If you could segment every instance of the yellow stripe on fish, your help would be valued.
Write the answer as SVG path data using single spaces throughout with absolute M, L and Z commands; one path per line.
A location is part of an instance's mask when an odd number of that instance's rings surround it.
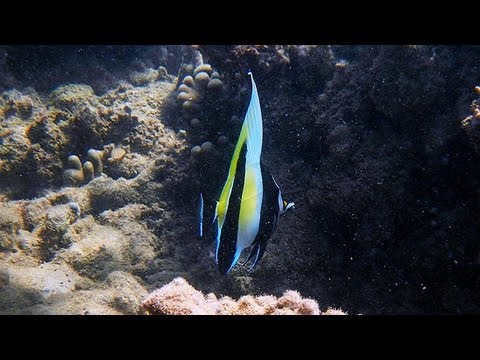
M 224 221 L 227 211 L 230 196 L 237 167 L 239 157 L 241 149 L 245 143 L 246 139 L 246 130 L 244 126 L 243 126 L 237 143 L 233 154 L 229 169 L 227 180 L 223 188 L 219 199 L 217 203 L 215 214 L 220 228 L 223 226 Z
M 256 210 L 261 202 L 261 198 L 259 198 L 260 193 L 257 184 L 257 176 L 256 171 L 247 169 L 245 176 L 244 188 L 241 200 L 241 204 L 239 222 L 239 226 L 243 226 L 247 223 L 252 221 Z

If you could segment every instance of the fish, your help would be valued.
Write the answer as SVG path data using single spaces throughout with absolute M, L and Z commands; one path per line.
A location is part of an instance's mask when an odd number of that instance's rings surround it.
M 281 189 L 270 172 L 261 160 L 263 137 L 263 129 L 261 108 L 257 88 L 251 70 L 249 73 L 252 89 L 250 101 L 245 117 L 231 160 L 226 180 L 216 204 L 214 219 L 217 225 L 215 258 L 220 274 L 228 274 L 240 259 L 243 250 L 250 248 L 250 253 L 242 266 L 254 259 L 249 271 L 253 270 L 265 253 L 267 242 L 275 230 L 279 216 L 296 205 L 292 202 L 288 203 L 283 200 Z
M 204 194 L 200 193 L 199 202 L 199 237 L 202 238 L 203 236 L 203 222 L 204 204 L 203 195 Z

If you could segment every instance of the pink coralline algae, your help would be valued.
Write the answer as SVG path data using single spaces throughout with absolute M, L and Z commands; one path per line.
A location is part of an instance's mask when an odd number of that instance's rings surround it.
M 238 301 L 228 297 L 217 298 L 216 294 L 210 293 L 205 295 L 200 291 L 191 286 L 184 278 L 178 277 L 161 288 L 154 291 L 143 301 L 142 306 L 143 311 L 147 314 L 158 315 L 346 315 L 343 311 L 329 308 L 326 312 L 320 312 L 318 304 L 315 300 L 302 298 L 300 294 L 296 291 L 288 290 L 279 298 L 271 295 L 261 296 L 252 296 L 250 295 L 242 296 Z

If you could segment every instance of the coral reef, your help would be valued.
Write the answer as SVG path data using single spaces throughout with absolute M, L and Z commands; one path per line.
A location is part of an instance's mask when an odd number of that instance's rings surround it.
M 0 150 L 1 163 L 0 174 L 0 181 L 11 190 L 10 197 L 34 197 L 38 188 L 50 186 L 59 186 L 65 181 L 71 184 L 82 183 L 85 179 L 85 170 L 90 177 L 91 165 L 97 177 L 104 169 L 109 176 L 131 178 L 138 174 L 146 160 L 145 154 L 149 153 L 151 142 L 162 136 L 157 132 L 162 131 L 157 119 L 160 115 L 163 100 L 175 87 L 170 81 L 162 80 L 143 87 L 136 87 L 122 85 L 98 97 L 88 85 L 67 85 L 56 88 L 49 96 L 47 101 L 43 101 L 38 94 L 24 95 L 16 91 L 6 92 L 0 102 L 0 113 L 6 118 L 0 125 L 0 139 L 3 145 Z M 81 154 L 91 148 L 100 149 L 106 153 L 105 170 L 95 154 L 88 154 L 89 160 L 92 164 L 87 163 L 79 170 L 76 158 L 71 158 L 68 166 L 73 168 L 62 175 L 65 160 L 72 154 Z M 31 101 L 33 108 L 27 118 L 18 117 L 16 101 Z M 160 146 L 155 152 L 162 151 Z
M 208 45 L 204 46 L 129 46 L 96 47 L 2 46 L 0 53 L 0 244 L 0 313 L 82 313 L 135 314 L 148 294 L 181 276 L 194 286 L 189 291 L 200 302 L 225 303 L 238 310 L 240 302 L 250 312 L 263 312 L 258 299 L 277 304 L 289 288 L 319 303 L 317 309 L 342 308 L 351 313 L 479 313 L 480 209 L 480 160 L 478 124 L 479 46 L 228 46 Z M 262 263 L 252 273 L 239 267 L 228 277 L 220 277 L 214 263 L 214 228 L 209 226 L 249 98 L 248 69 L 254 73 L 262 103 L 264 122 L 264 146 L 262 160 L 281 185 L 284 199 L 295 201 L 296 210 L 280 221 Z M 198 238 L 198 194 L 204 193 L 204 237 Z M 65 188 L 64 172 L 79 185 Z M 287 298 L 300 298 L 289 292 Z
M 174 89 L 174 83 L 167 77 L 144 86 L 135 87 L 124 85 L 111 90 L 101 97 L 96 96 L 87 85 L 71 85 L 59 87 L 48 96 L 27 95 L 14 91 L 7 92 L 0 102 L 2 134 L 2 158 L 1 177 L 9 186 L 2 187 L 0 207 L 0 272 L 2 279 L 2 293 L 0 297 L 0 313 L 59 313 L 64 314 L 87 313 L 138 313 L 139 301 L 148 293 L 142 278 L 161 270 L 166 278 L 177 276 L 176 269 L 165 259 L 172 251 L 171 239 L 176 216 L 183 212 L 166 207 L 164 203 L 176 192 L 182 200 L 188 154 L 184 138 L 162 124 L 161 108 L 164 100 Z M 82 164 L 77 155 L 70 155 L 64 178 L 84 186 L 80 187 L 60 187 L 62 157 L 66 154 L 86 152 L 89 159 Z M 23 115 L 18 115 L 26 98 L 33 104 L 31 111 L 21 110 Z M 30 157 L 30 153 L 38 148 L 44 151 L 45 157 Z M 103 171 L 110 176 L 101 176 Z
M 279 298 L 270 295 L 264 296 L 256 296 L 247 295 L 242 297 L 236 301 L 229 297 L 223 297 L 217 298 L 216 294 L 210 293 L 206 295 L 192 287 L 185 279 L 178 277 L 161 288 L 154 291 L 142 302 L 142 307 L 147 314 L 166 315 L 321 315 L 346 315 L 343 311 L 335 309 L 329 309 L 325 312 L 320 312 L 317 302 L 311 299 L 303 299 L 297 291 L 287 291 Z
M 117 86 L 131 78 L 135 79 L 135 75 L 154 69 L 161 81 L 164 75 L 163 66 L 169 73 L 176 73 L 181 56 L 176 46 L 137 46 L 115 45 L 102 46 L 88 45 L 60 45 L 42 45 L 2 46 L 0 50 L 0 91 L 15 88 L 19 89 L 26 84 L 43 93 L 47 93 L 51 91 L 61 83 L 89 84 L 97 94 L 102 94 Z

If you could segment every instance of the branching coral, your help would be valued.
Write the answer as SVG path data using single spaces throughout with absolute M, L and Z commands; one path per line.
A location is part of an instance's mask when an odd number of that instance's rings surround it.
M 319 311 L 318 303 L 314 300 L 302 298 L 298 292 L 290 290 L 286 291 L 280 298 L 271 295 L 261 296 L 246 295 L 236 301 L 229 297 L 225 297 L 217 298 L 216 294 L 210 293 L 205 295 L 200 291 L 191 286 L 185 279 L 178 277 L 163 287 L 154 291 L 143 301 L 142 306 L 143 310 L 148 314 L 179 315 L 317 315 L 322 314 L 329 315 L 346 314 L 340 310 L 330 309 L 323 313 Z

